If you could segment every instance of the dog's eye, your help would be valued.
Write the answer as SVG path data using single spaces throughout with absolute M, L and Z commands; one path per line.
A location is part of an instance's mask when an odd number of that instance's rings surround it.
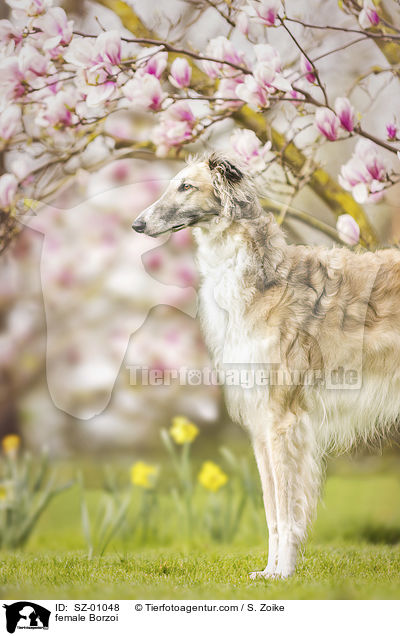
M 181 191 L 186 191 L 193 188 L 194 186 L 190 185 L 192 184 L 183 183 L 179 186 L 178 190 Z

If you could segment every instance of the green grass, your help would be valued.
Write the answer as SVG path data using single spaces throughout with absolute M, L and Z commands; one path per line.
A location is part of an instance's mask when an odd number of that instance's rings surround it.
M 78 599 L 169 598 L 207 599 L 211 598 L 242 599 L 335 599 L 398 598 L 400 578 L 400 550 L 392 547 L 363 545 L 335 547 L 313 545 L 307 548 L 300 561 L 297 573 L 290 581 L 249 581 L 248 572 L 253 568 L 263 566 L 266 552 L 262 549 L 217 549 L 213 547 L 183 551 L 176 548 L 145 550 L 140 553 L 107 555 L 101 559 L 88 560 L 82 553 L 68 552 L 62 555 L 54 553 L 14 555 L 7 558 L 1 572 L 1 591 L 4 598 L 74 598 Z
M 252 515 L 246 510 L 239 532 L 231 545 L 220 545 L 200 534 L 190 547 L 183 541 L 174 522 L 175 511 L 164 507 L 159 514 L 160 533 L 147 545 L 141 546 L 138 539 L 118 538 L 111 544 L 105 556 L 88 559 L 80 525 L 78 492 L 75 488 L 55 499 L 42 518 L 25 551 L 1 553 L 0 594 L 5 598 L 121 598 L 332 599 L 359 599 L 382 598 L 398 599 L 400 595 L 400 481 L 398 468 L 390 466 L 385 472 L 371 474 L 367 471 L 340 472 L 328 478 L 322 503 L 310 539 L 300 557 L 295 576 L 287 581 L 249 581 L 248 574 L 251 570 L 264 568 L 266 561 L 266 547 L 262 507 Z M 92 508 L 99 499 L 99 490 L 93 490 L 90 497 Z

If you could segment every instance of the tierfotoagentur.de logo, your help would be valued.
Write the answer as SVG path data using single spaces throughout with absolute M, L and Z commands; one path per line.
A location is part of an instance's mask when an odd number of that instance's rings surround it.
M 5 608 L 6 618 L 6 624 L 7 632 L 12 634 L 15 633 L 16 629 L 48 629 L 49 625 L 49 620 L 51 612 L 47 609 L 35 603 L 28 601 L 19 601 L 9 605 L 5 604 L 2 606 Z

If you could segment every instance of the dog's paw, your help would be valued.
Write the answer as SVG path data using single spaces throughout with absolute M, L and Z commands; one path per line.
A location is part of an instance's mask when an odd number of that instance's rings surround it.
M 254 571 L 249 573 L 249 576 L 251 580 L 262 579 L 260 578 L 267 579 L 272 579 L 276 578 L 276 575 L 273 571 L 266 569 L 262 571 Z
M 294 568 L 289 568 L 279 569 L 279 565 L 278 567 L 275 576 L 276 578 L 281 580 L 285 580 L 291 577 L 294 573 Z

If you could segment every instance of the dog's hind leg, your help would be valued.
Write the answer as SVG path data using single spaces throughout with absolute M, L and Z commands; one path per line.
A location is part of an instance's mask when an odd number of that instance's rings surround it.
M 268 529 L 268 562 L 266 568 L 262 571 L 251 572 L 249 576 L 253 579 L 260 577 L 272 577 L 275 575 L 278 559 L 278 551 L 279 547 L 278 536 L 277 514 L 274 483 L 268 456 L 267 448 L 265 440 L 256 438 L 253 441 L 254 452 L 260 476 L 262 488 L 264 505 Z
M 291 575 L 295 570 L 298 548 L 306 536 L 308 524 L 313 516 L 318 498 L 321 470 L 317 443 L 308 417 L 304 414 L 297 416 L 290 412 L 278 419 L 272 416 L 267 432 L 267 447 L 275 489 L 279 543 L 278 556 L 276 575 L 285 578 Z

